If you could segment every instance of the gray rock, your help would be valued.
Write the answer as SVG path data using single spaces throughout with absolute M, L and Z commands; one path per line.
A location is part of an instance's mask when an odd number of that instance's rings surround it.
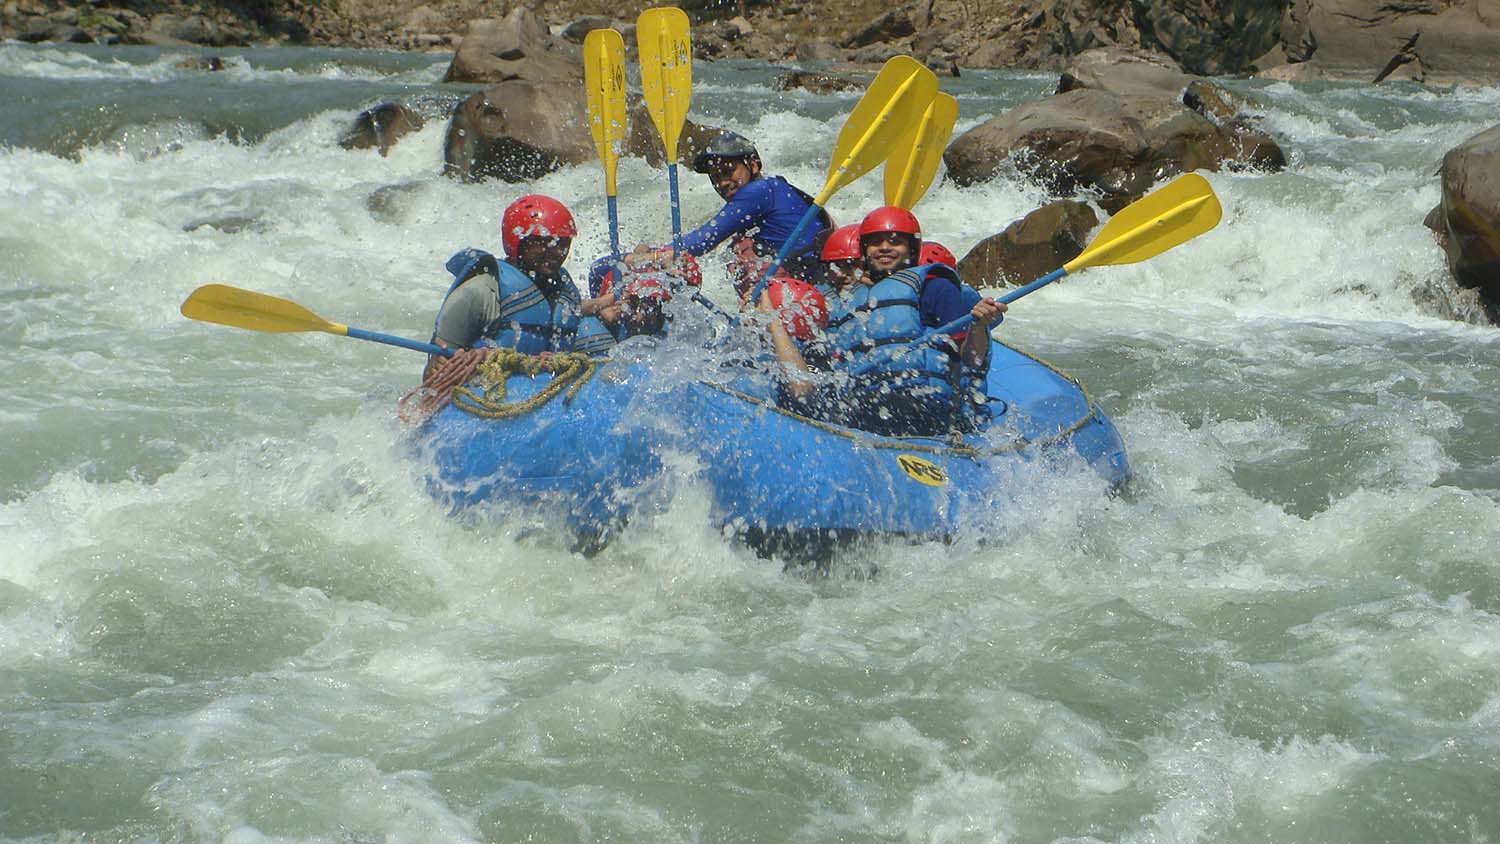
M 1081 191 L 1096 192 L 1105 208 L 1115 208 L 1137 197 L 1163 178 L 1200 169 L 1217 170 L 1227 166 L 1270 166 L 1280 152 L 1272 140 L 1245 130 L 1225 128 L 1175 101 L 1157 96 L 1118 95 L 1084 88 L 1020 106 L 964 133 L 944 153 L 949 175 L 960 187 L 992 179 L 1002 168 L 1013 167 L 1060 196 L 1072 196 Z M 1276 153 L 1263 148 L 1268 143 Z
M 906 53 L 899 45 L 881 42 L 857 49 L 849 54 L 849 60 L 860 64 L 882 64 L 894 56 Z
M 445 174 L 467 182 L 496 178 L 510 182 L 532 181 L 565 165 L 578 165 L 595 155 L 582 100 L 582 86 L 570 81 L 535 81 L 515 79 L 499 83 L 461 102 L 450 123 L 445 142 Z
M 867 26 L 851 35 L 842 42 L 841 46 L 850 49 L 864 47 L 874 44 L 891 41 L 909 36 L 916 32 L 915 25 L 905 10 L 895 9 L 886 12 L 875 19 Z
M 797 61 L 803 62 L 824 61 L 835 61 L 842 57 L 842 52 L 828 41 L 820 38 L 816 38 L 800 42 L 796 45 L 794 55 Z
M 970 284 L 976 286 L 1015 286 L 1031 282 L 1078 256 L 1088 243 L 1088 236 L 1098 224 L 1098 215 L 1087 203 L 1073 201 L 1059 201 L 1043 206 L 1011 224 L 1004 230 L 981 241 L 958 263 L 959 274 Z
M 1277 43 L 1284 4 L 1283 0 L 1181 0 L 1173 3 L 1145 3 L 1131 7 L 1137 11 L 1143 47 L 1172 57 L 1185 70 L 1198 75 L 1216 75 L 1240 72 Z
M 191 232 L 205 228 L 211 228 L 226 234 L 236 234 L 247 231 L 254 232 L 260 232 L 266 230 L 266 225 L 260 217 L 252 215 L 230 215 L 222 217 L 202 219 L 188 222 L 181 229 L 186 232 Z
M 424 121 L 421 115 L 399 103 L 385 102 L 363 111 L 355 119 L 354 123 L 339 140 L 340 146 L 346 149 L 360 149 L 377 148 L 383 158 L 400 138 L 423 127 Z
M 509 80 L 475 94 L 460 103 L 451 120 L 445 142 L 445 174 L 468 182 L 494 178 L 512 182 L 530 181 L 566 165 L 575 165 L 595 159 L 597 153 L 587 123 L 584 87 L 576 82 Z M 631 97 L 624 154 L 644 158 L 655 167 L 664 164 L 666 157 L 660 138 L 641 97 Z M 702 127 L 688 120 L 679 137 L 679 161 L 688 160 L 718 130 Z
M 1085 51 L 1069 60 L 1060 78 L 1057 93 L 1086 88 L 1121 94 L 1148 96 L 1163 96 L 1175 100 L 1195 77 L 1185 73 L 1170 57 L 1160 54 L 1109 47 Z
M 776 90 L 804 89 L 819 94 L 824 94 L 855 90 L 861 90 L 864 86 L 857 80 L 849 77 L 798 70 L 781 73 L 773 80 L 772 87 Z
M 1253 105 L 1248 99 L 1236 94 L 1209 80 L 1203 79 L 1194 79 L 1181 93 L 1181 100 L 1184 105 L 1205 116 L 1222 126 L 1240 118 Z
M 1290 65 L 1275 67 L 1261 74 L 1271 78 L 1295 80 L 1322 79 L 1384 80 L 1403 79 L 1442 85 L 1459 83 L 1500 84 L 1500 4 L 1493 0 L 1414 0 L 1392 4 L 1379 0 L 1292 0 L 1281 23 L 1280 46 Z
M 1491 304 L 1500 303 L 1500 125 L 1496 125 L 1455 147 L 1444 156 L 1440 170 L 1442 185 L 1440 212 L 1444 249 L 1450 271 L 1460 286 L 1477 289 Z
M 599 15 L 589 15 L 575 20 L 564 27 L 557 35 L 562 38 L 577 44 L 581 44 L 588 33 L 594 30 L 611 28 L 614 22 L 611 18 Z
M 377 219 L 390 224 L 399 224 L 405 220 L 415 199 L 426 186 L 421 182 L 410 182 L 400 184 L 386 185 L 373 191 L 366 199 L 365 208 Z
M 542 19 L 525 7 L 519 5 L 504 19 L 480 19 L 472 22 L 444 77 L 444 82 L 480 82 L 493 83 L 515 80 L 538 82 L 561 80 L 581 82 L 583 73 L 580 49 L 575 45 L 551 35 Z
M 91 43 L 95 40 L 88 33 L 76 26 L 42 17 L 34 17 L 25 21 L 15 36 L 17 40 L 27 43 L 53 42 L 66 43 Z

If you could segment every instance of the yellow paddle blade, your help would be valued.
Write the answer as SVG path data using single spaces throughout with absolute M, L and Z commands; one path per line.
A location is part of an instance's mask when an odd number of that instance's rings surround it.
M 347 326 L 327 321 L 299 305 L 291 301 L 226 285 L 212 284 L 198 287 L 179 308 L 184 316 L 192 319 L 262 332 L 279 333 L 317 331 L 340 335 L 348 334 Z
M 940 92 L 934 98 L 908 136 L 897 142 L 884 167 L 884 197 L 886 205 L 910 209 L 918 202 L 932 182 L 958 116 L 958 104 L 953 96 Z
M 1201 175 L 1190 172 L 1131 204 L 1111 217 L 1094 241 L 1077 257 L 1062 267 L 1068 274 L 1089 266 L 1118 265 L 1134 263 L 1154 256 L 1214 228 L 1222 218 L 1222 209 L 1210 185 Z
M 586 34 L 583 44 L 587 112 L 590 128 L 605 175 L 607 196 L 615 196 L 618 159 L 626 136 L 627 121 L 625 95 L 624 49 L 622 36 L 614 29 L 595 29 Z
M 624 48 L 622 36 L 614 29 L 595 29 L 586 34 L 583 44 L 587 112 L 590 128 L 605 175 L 607 196 L 615 196 L 617 167 L 620 154 L 626 136 L 627 120 L 625 93 Z
M 688 17 L 679 7 L 662 7 L 644 10 L 637 19 L 637 35 L 643 94 L 650 115 L 662 139 L 669 165 L 677 163 L 679 137 L 690 106 L 692 81 L 692 52 Z
M 893 145 L 912 129 L 938 92 L 938 81 L 934 73 L 910 56 L 897 56 L 887 61 L 850 114 L 839 134 L 831 159 L 826 184 L 814 203 L 822 208 L 834 192 L 868 172 L 887 158 Z

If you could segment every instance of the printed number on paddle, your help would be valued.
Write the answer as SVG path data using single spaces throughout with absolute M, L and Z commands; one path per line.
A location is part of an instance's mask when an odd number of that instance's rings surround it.
M 947 484 L 948 476 L 943 469 L 930 461 L 913 455 L 902 454 L 897 456 L 896 460 L 901 469 L 910 477 L 920 483 L 931 486 L 942 486 Z

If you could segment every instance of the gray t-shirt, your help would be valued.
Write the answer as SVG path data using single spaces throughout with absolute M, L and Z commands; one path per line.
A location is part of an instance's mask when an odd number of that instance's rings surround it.
M 495 277 L 486 273 L 481 273 L 466 280 L 446 298 L 438 317 L 435 335 L 437 342 L 451 348 L 471 348 L 483 338 L 484 329 L 500 316 L 498 283 Z

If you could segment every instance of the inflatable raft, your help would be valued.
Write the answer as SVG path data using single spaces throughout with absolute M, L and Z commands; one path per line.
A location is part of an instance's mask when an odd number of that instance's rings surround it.
M 420 440 L 432 467 L 431 490 L 459 511 L 480 506 L 537 508 L 573 531 L 582 550 L 598 549 L 642 506 L 657 506 L 676 483 L 691 482 L 708 491 L 714 521 L 762 550 L 777 551 L 865 534 L 942 539 L 1001 515 L 1012 492 L 1053 460 L 1085 461 L 1111 486 L 1125 481 L 1129 471 L 1123 444 L 1114 426 L 1075 379 L 1011 347 L 992 341 L 987 424 L 974 433 L 949 438 L 880 436 L 803 417 L 777 407 L 764 372 L 708 379 L 686 376 L 646 354 L 627 354 L 559 375 L 493 375 L 487 386 L 478 375 L 423 427 Z

